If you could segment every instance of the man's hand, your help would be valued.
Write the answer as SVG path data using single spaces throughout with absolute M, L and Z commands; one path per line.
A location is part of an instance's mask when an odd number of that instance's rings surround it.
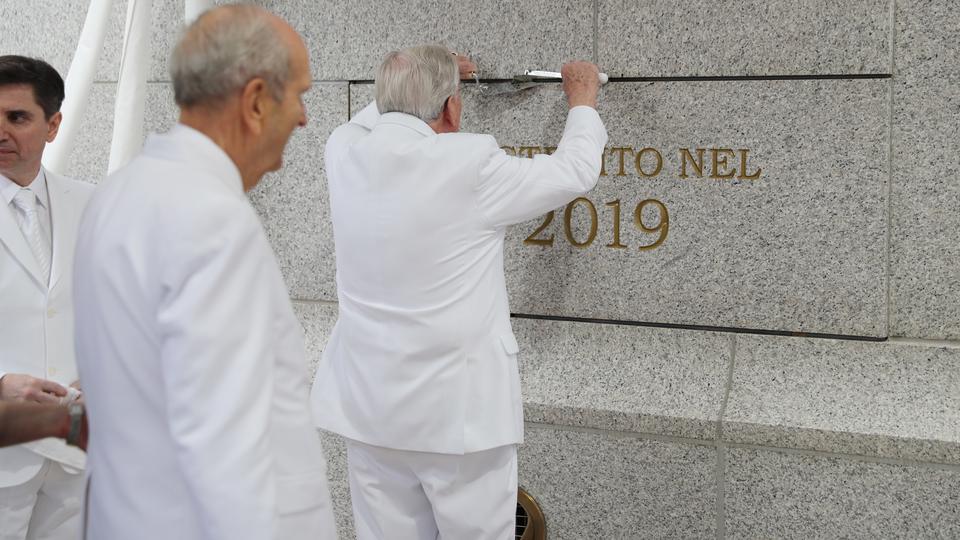
M 456 58 L 458 64 L 459 72 L 461 80 L 473 80 L 474 76 L 477 72 L 477 65 L 467 57 L 454 52 L 453 54 Z
M 8 373 L 0 379 L 0 400 L 43 403 L 59 403 L 60 398 L 67 395 L 67 389 L 57 383 L 23 374 L 14 374 Z
M 579 61 L 567 63 L 561 69 L 563 91 L 567 95 L 569 108 L 583 105 L 596 108 L 597 102 L 597 96 L 600 88 L 599 71 L 596 65 L 590 62 Z

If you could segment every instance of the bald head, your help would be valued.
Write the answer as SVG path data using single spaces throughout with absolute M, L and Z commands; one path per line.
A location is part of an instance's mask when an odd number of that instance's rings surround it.
M 240 91 L 253 78 L 261 77 L 276 100 L 280 101 L 291 70 L 291 54 L 305 54 L 305 49 L 298 35 L 285 21 L 259 7 L 250 5 L 225 5 L 207 11 L 186 28 L 172 55 L 170 69 L 176 102 L 182 108 L 201 106 L 215 107 Z

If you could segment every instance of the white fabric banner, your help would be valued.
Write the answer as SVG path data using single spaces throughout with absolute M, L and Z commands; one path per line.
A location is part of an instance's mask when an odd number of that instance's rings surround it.
M 108 174 L 123 166 L 140 151 L 143 141 L 143 130 L 147 75 L 150 69 L 150 45 L 152 25 L 152 0 L 129 0 L 125 30 L 121 64 L 114 115 L 114 130 L 109 161 Z
M 44 150 L 43 165 L 57 174 L 65 174 L 69 157 L 75 147 L 77 135 L 90 98 L 90 93 L 101 53 L 113 5 L 113 0 L 91 0 L 77 48 L 65 80 L 65 99 L 61 108 L 63 118 L 57 138 Z

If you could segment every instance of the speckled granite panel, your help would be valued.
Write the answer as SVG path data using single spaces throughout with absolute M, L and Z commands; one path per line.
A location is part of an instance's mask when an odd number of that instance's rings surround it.
M 499 1 L 487 0 L 468 2 L 445 0 L 388 1 L 360 0 L 352 2 L 296 0 L 274 0 L 258 2 L 290 20 L 294 27 L 302 31 L 309 46 L 315 77 L 322 80 L 372 80 L 384 55 L 391 50 L 427 43 L 439 43 L 468 54 L 479 64 L 483 78 L 503 78 L 520 74 L 526 69 L 558 69 L 563 61 L 573 58 L 591 59 L 593 44 L 593 3 L 576 0 Z
M 524 444 L 519 448 L 519 482 L 539 503 L 547 521 L 547 537 L 553 540 L 574 540 L 608 538 L 714 538 L 716 525 L 716 449 L 708 446 L 686 445 L 631 438 L 621 438 L 600 434 L 563 431 L 527 426 Z
M 294 300 L 293 307 L 304 329 L 307 359 L 309 364 L 309 376 L 312 381 L 327 341 L 338 316 L 338 308 L 336 304 L 328 303 L 298 302 Z
M 89 0 L 4 0 L 0 5 L 0 54 L 17 54 L 41 58 L 48 62 L 65 78 L 76 50 L 90 2 Z M 106 40 L 98 65 L 97 80 L 116 80 L 119 70 L 119 57 L 106 50 L 119 45 L 124 23 L 126 2 L 117 1 L 112 9 L 111 20 L 107 27 Z M 154 4 L 166 4 L 158 1 Z
M 960 536 L 960 470 L 954 469 L 874 463 L 747 449 L 727 449 L 725 485 L 725 523 L 727 539 L 779 538 L 783 539 L 836 538 L 865 539 L 888 538 L 955 538 Z
M 267 175 L 249 195 L 260 214 L 283 271 L 292 298 L 316 300 L 336 300 L 334 248 L 332 230 L 329 220 L 329 207 L 326 179 L 323 166 L 323 152 L 326 140 L 335 127 L 347 120 L 347 83 L 342 83 L 315 84 L 304 99 L 308 116 L 307 126 L 294 132 L 286 151 L 283 168 L 278 172 Z
M 729 441 L 779 447 L 787 447 L 925 461 L 960 464 L 960 350 L 886 343 L 869 343 L 780 337 L 738 336 L 735 369 L 723 427 L 723 438 Z
M 338 435 L 320 430 L 320 433 L 328 470 L 328 484 L 337 525 L 338 537 L 342 539 L 348 539 L 355 538 L 347 464 L 346 449 L 343 438 Z
M 505 263 L 513 311 L 520 313 L 822 333 L 881 336 L 886 334 L 885 259 L 889 84 L 887 80 L 614 83 L 602 90 L 600 113 L 610 133 L 604 173 L 596 189 L 573 207 L 560 208 L 549 223 L 541 217 L 508 230 Z M 488 96 L 466 85 L 464 131 L 493 133 L 500 144 L 524 155 L 558 143 L 566 114 L 565 100 L 558 85 L 543 86 L 512 96 Z M 636 208 L 644 201 L 641 215 L 646 232 L 636 223 Z M 714 173 L 732 178 L 714 179 Z
M 960 149 L 960 3 L 950 0 L 897 0 L 897 21 L 894 89 L 891 263 L 891 334 L 900 336 L 939 339 L 960 339 L 960 195 L 960 170 L 956 165 Z
M 762 0 L 698 0 L 679 2 L 672 0 L 598 0 L 598 53 L 600 65 L 613 76 L 689 76 L 890 73 L 891 0 L 858 0 L 843 2 L 828 0 L 812 0 L 801 2 L 769 2 Z
M 659 330 L 635 327 L 522 319 L 513 319 L 512 324 L 520 346 L 519 359 L 526 421 L 533 422 L 660 434 L 714 440 L 730 357 L 730 338 L 724 335 L 693 331 Z

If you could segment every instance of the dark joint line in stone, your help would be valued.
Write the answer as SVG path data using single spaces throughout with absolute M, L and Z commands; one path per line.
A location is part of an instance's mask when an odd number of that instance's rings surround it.
M 805 332 L 786 331 L 717 326 L 651 322 L 605 319 L 529 314 L 511 313 L 511 317 L 519 319 L 527 319 L 585 323 L 643 327 L 680 330 L 690 330 L 714 332 L 744 334 L 777 336 L 856 341 L 881 342 L 888 341 L 887 337 L 866 336 Z

